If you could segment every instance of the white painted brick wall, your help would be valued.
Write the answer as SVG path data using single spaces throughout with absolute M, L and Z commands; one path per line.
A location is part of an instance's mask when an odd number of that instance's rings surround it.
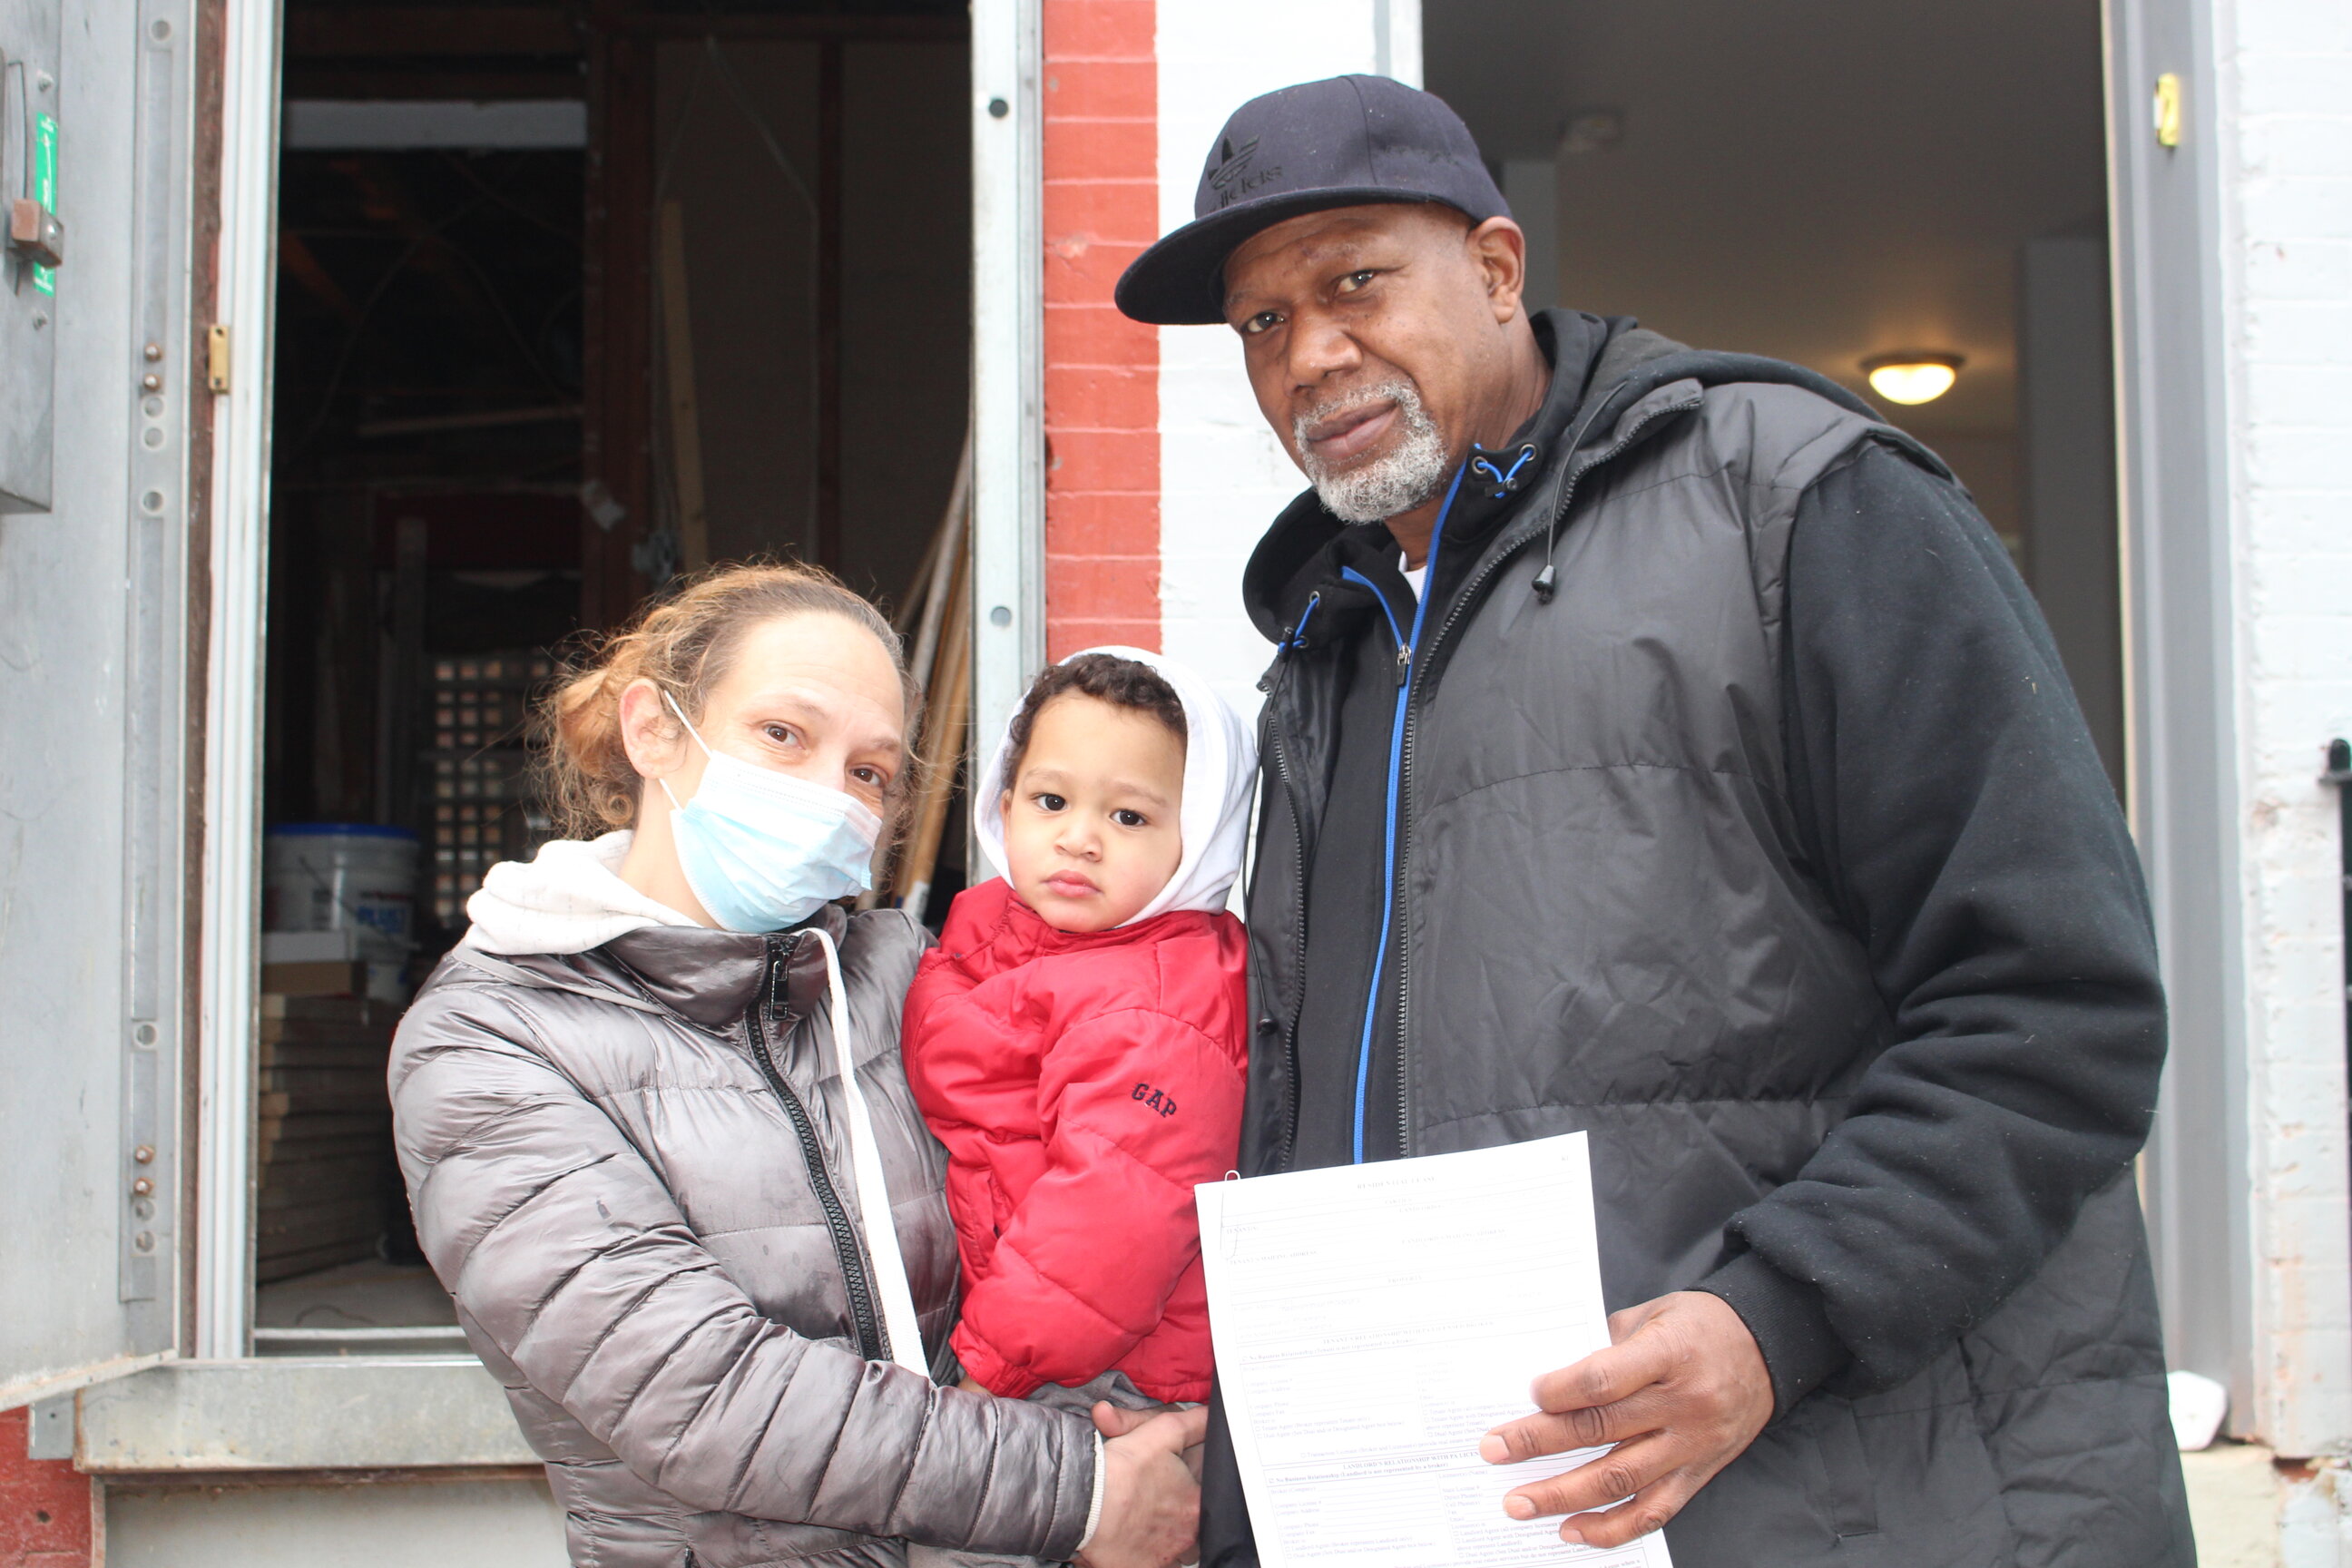
M 2343 973 L 2335 793 L 2317 782 L 2326 740 L 2352 733 L 2352 5 L 2343 0 L 2217 0 L 2231 521 L 2239 625 L 2238 740 L 2242 785 L 2254 1246 L 2258 1426 L 2284 1454 L 2306 1455 L 2352 1447 L 2352 1190 L 2347 1179 Z
M 1244 376 L 1238 341 L 1223 325 L 1160 329 L 1162 650 L 1198 668 L 1244 714 L 1255 714 L 1259 700 L 1254 685 L 1274 651 L 1242 611 L 1239 580 L 1251 550 L 1273 518 L 1305 484 L 1259 414 Z M 1203 158 L 1227 116 L 1253 96 L 1299 81 L 1375 68 L 1377 21 L 1385 9 L 1391 41 L 1391 75 L 1417 85 L 1420 79 L 1420 0 L 1163 0 L 1158 10 L 1159 169 L 1161 233 L 1189 222 Z

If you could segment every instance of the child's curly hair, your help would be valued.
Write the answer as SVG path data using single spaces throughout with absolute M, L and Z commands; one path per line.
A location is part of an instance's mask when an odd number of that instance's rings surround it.
M 1188 724 L 1181 699 L 1166 679 L 1146 664 L 1108 654 L 1090 653 L 1045 669 L 1033 682 L 1010 724 L 1003 781 L 1008 791 L 1018 778 L 1038 713 L 1055 698 L 1071 694 L 1087 696 L 1121 709 L 1146 713 L 1161 723 L 1182 743 L 1189 741 Z

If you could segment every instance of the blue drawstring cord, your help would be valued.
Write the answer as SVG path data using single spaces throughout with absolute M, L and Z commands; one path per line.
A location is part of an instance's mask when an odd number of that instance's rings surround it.
M 1292 632 L 1291 639 L 1287 646 L 1292 649 L 1303 648 L 1306 645 L 1306 635 L 1307 625 L 1320 602 L 1320 592 L 1311 595 L 1303 613 Z
M 1350 567 L 1343 569 L 1343 576 L 1370 588 L 1387 617 L 1406 668 L 1393 708 L 1385 809 L 1383 900 L 1380 941 L 1364 1013 L 1354 1103 L 1353 1163 L 1365 1161 L 1365 1121 L 1371 1037 L 1378 1019 L 1378 1006 L 1394 912 L 1396 881 L 1398 809 L 1404 724 L 1420 641 L 1431 598 L 1425 591 L 1418 596 L 1410 639 L 1401 633 L 1384 595 L 1364 576 Z M 1425 567 L 1433 569 L 1444 525 L 1468 465 L 1454 475 L 1432 532 Z M 1433 580 L 1433 573 L 1424 578 L 1424 585 Z
M 1490 458 L 1482 455 L 1475 458 L 1470 466 L 1473 470 L 1483 472 L 1494 482 L 1494 497 L 1498 499 L 1508 493 L 1515 484 L 1520 472 L 1536 455 L 1536 447 L 1531 444 L 1522 446 L 1508 472 L 1497 468 Z

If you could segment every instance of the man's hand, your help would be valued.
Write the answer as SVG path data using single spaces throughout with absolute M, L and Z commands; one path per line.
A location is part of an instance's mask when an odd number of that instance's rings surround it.
M 1612 1451 L 1549 1480 L 1517 1488 L 1505 1497 L 1505 1510 L 1517 1520 L 1568 1513 L 1559 1533 L 1569 1543 L 1613 1548 L 1662 1527 L 1713 1477 L 1748 1447 L 1772 1415 L 1774 1397 L 1768 1369 L 1751 1334 L 1731 1307 L 1714 1295 L 1687 1291 L 1663 1297 L 1611 1316 L 1612 1347 L 1536 1380 L 1532 1393 L 1540 1413 L 1495 1428 L 1482 1439 L 1481 1457 L 1493 1463 L 1515 1462 L 1585 1447 L 1617 1445 Z
M 1182 1455 L 1205 1438 L 1208 1412 L 1203 1407 L 1153 1415 L 1122 1411 L 1106 1402 L 1094 1405 L 1093 1420 L 1106 1438 L 1102 1507 L 1094 1538 L 1076 1559 L 1083 1568 L 1165 1568 L 1196 1559 L 1200 1489 Z

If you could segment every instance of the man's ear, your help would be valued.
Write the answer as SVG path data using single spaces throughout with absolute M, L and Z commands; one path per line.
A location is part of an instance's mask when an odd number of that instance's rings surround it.
M 1526 240 L 1522 229 L 1509 217 L 1495 216 L 1471 229 L 1466 239 L 1473 260 L 1482 268 L 1489 302 L 1498 324 L 1506 323 L 1523 311 L 1522 300 L 1526 281 Z

